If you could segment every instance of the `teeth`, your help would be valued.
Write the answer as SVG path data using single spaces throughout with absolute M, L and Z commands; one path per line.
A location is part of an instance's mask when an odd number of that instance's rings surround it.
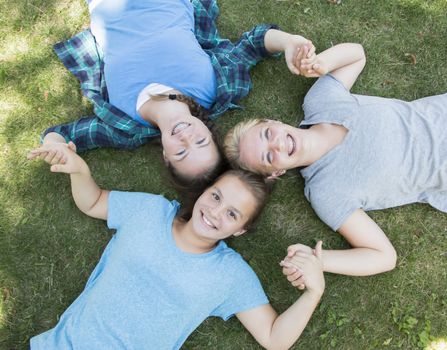
M 295 148 L 295 142 L 293 138 L 289 135 L 287 135 L 288 141 L 288 152 L 289 156 L 294 152 Z
M 209 226 L 213 228 L 215 228 L 215 227 L 212 222 L 211 222 L 206 218 L 204 214 L 202 214 L 203 219 L 205 223 Z
M 174 135 L 177 134 L 191 125 L 191 124 L 184 122 L 180 122 L 176 124 L 172 130 L 172 133 L 170 134 Z

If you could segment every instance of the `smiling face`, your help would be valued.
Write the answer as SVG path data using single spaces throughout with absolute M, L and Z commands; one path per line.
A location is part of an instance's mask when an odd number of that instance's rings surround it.
M 302 147 L 302 141 L 298 129 L 289 125 L 276 121 L 266 121 L 258 124 L 252 127 L 242 135 L 239 143 L 240 161 L 253 171 L 264 174 L 280 174 L 289 169 L 295 168 L 299 160 L 300 151 Z
M 243 182 L 233 175 L 225 175 L 203 193 L 195 203 L 191 219 L 193 230 L 200 237 L 214 241 L 226 238 L 233 235 L 239 235 L 245 232 L 244 227 L 255 211 L 256 204 L 254 196 Z
M 193 178 L 203 173 L 216 165 L 219 160 L 218 150 L 210 131 L 202 121 L 192 115 L 175 121 L 169 131 L 162 133 L 161 137 L 163 148 L 163 153 L 165 160 L 171 164 L 178 172 L 185 176 Z

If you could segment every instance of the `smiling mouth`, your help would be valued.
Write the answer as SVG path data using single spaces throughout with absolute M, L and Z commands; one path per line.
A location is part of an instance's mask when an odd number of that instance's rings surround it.
M 206 225 L 212 229 L 217 229 L 217 228 L 205 215 L 201 210 L 201 217 L 203 221 Z
M 192 124 L 185 122 L 180 122 L 176 124 L 175 125 L 172 130 L 171 135 L 175 135 L 179 133 L 190 126 Z
M 295 152 L 296 148 L 296 143 L 293 137 L 289 134 L 287 134 L 288 146 L 288 155 L 290 156 Z

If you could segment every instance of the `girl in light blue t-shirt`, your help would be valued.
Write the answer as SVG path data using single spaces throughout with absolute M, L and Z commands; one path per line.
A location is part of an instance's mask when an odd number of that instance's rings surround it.
M 233 170 L 224 174 L 200 196 L 190 211 L 178 212 L 178 203 L 158 195 L 100 190 L 91 176 L 88 166 L 75 152 L 61 144 L 43 145 L 36 153 L 54 151 L 61 153 L 61 163 L 51 167 L 52 172 L 70 173 L 73 197 L 79 209 L 91 217 L 107 220 L 108 227 L 117 230 L 87 282 L 84 290 L 62 315 L 54 328 L 31 339 L 31 350 L 73 349 L 179 349 L 188 336 L 210 315 L 226 320 L 235 315 L 260 344 L 266 348 L 289 348 L 299 337 L 320 299 L 324 289 L 324 280 L 320 258 L 321 242 L 316 246 L 315 253 L 299 253 L 287 266 L 297 277 L 292 284 L 304 283 L 307 289 L 292 306 L 279 316 L 270 305 L 254 272 L 242 257 L 224 243 L 225 238 L 242 235 L 264 206 L 268 192 L 267 186 L 262 178 L 247 172 Z

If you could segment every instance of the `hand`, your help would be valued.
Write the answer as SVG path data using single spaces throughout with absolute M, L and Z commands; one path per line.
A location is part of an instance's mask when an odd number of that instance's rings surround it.
M 64 164 L 63 152 L 61 151 L 62 147 L 68 148 L 75 152 L 76 152 L 76 147 L 74 143 L 70 141 L 68 144 L 63 142 L 55 142 L 47 143 L 37 149 L 32 150 L 29 152 L 27 157 L 29 160 L 37 158 L 44 160 L 47 163 L 51 165 L 56 164 Z M 50 147 L 54 145 L 56 147 Z
M 297 244 L 287 247 L 287 255 L 284 259 L 280 264 L 283 268 L 283 273 L 291 284 L 301 290 L 305 289 L 305 277 L 300 269 L 299 269 L 289 261 L 295 254 L 299 251 L 305 252 L 309 254 L 313 254 L 315 253 L 314 249 L 302 244 Z
M 312 49 L 306 45 L 303 47 L 297 49 L 297 54 L 295 55 L 295 59 L 294 66 L 298 68 L 300 74 L 306 77 L 319 77 L 327 74 L 329 70 L 325 61 L 319 55 L 315 55 L 315 49 L 312 55 L 308 56 Z
M 315 254 L 309 254 L 309 252 L 298 251 L 292 258 L 287 258 L 286 263 L 290 263 L 294 265 L 297 269 L 301 270 L 305 278 L 305 282 L 306 288 L 310 291 L 317 293 L 318 295 L 322 295 L 325 287 L 325 283 L 324 278 L 322 262 L 322 241 L 319 241 L 315 248 Z
M 315 59 L 315 47 L 310 40 L 308 40 L 301 36 L 297 35 L 292 35 L 286 46 L 284 51 L 285 55 L 286 63 L 290 71 L 294 74 L 298 75 L 302 74 L 297 63 L 301 63 L 301 60 L 297 61 L 296 58 L 298 52 L 302 51 L 303 48 L 307 48 L 305 55 L 301 59 L 305 58 L 308 59 Z
M 76 148 L 73 142 L 70 141 L 68 144 L 62 143 L 49 143 L 29 152 L 27 157 L 29 160 L 38 158 L 43 160 L 49 164 L 51 164 L 51 172 L 59 172 L 71 174 L 79 173 L 89 169 L 83 159 L 75 153 Z

